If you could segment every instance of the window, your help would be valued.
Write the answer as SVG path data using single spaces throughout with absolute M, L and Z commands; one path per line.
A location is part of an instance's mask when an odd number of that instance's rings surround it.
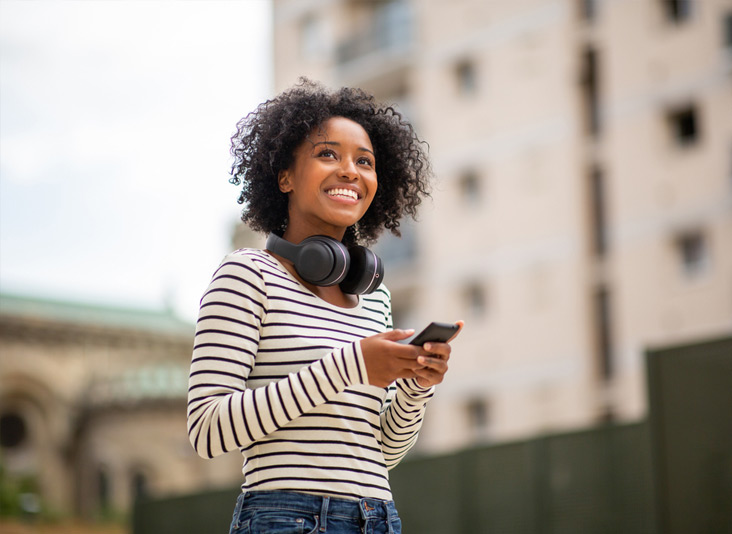
M 695 106 L 690 105 L 669 111 L 667 116 L 667 120 L 671 136 L 677 146 L 684 147 L 691 146 L 698 142 L 700 136 L 699 131 L 699 127 L 698 114 Z
M 587 47 L 584 51 L 582 55 L 581 89 L 585 132 L 592 137 L 597 137 L 600 132 L 600 111 L 599 94 L 598 55 L 597 51 L 591 47 Z
M 690 19 L 693 13 L 693 0 L 661 0 L 666 20 L 675 23 L 681 23 Z
M 341 65 L 371 54 L 399 55 L 407 51 L 414 41 L 412 6 L 410 0 L 361 0 L 357 1 L 353 0 L 347 2 L 355 7 L 353 23 L 347 29 L 345 39 L 336 47 L 336 62 Z
M 463 309 L 473 317 L 480 317 L 486 314 L 487 307 L 487 301 L 486 292 L 483 286 L 477 283 L 470 283 L 463 289 Z
M 132 473 L 131 486 L 133 502 L 149 497 L 149 485 L 147 476 L 142 471 L 138 470 Z
M 686 276 L 695 276 L 705 270 L 708 264 L 708 247 L 704 236 L 701 231 L 695 230 L 682 233 L 676 239 L 676 247 L 680 263 Z
M 589 179 L 589 195 L 592 247 L 593 252 L 599 257 L 605 256 L 607 248 L 607 241 L 605 199 L 605 188 L 603 171 L 596 166 L 591 172 Z
M 321 53 L 323 49 L 323 34 L 321 21 L 313 14 L 308 14 L 300 21 L 300 53 L 302 58 L 309 59 L 316 59 Z
M 469 427 L 475 433 L 483 433 L 488 429 L 490 420 L 490 413 L 488 401 L 481 397 L 475 397 L 468 401 L 465 406 L 465 410 Z
M 15 413 L 7 413 L 0 416 L 0 447 L 5 448 L 14 448 L 23 444 L 27 436 L 27 428 L 24 419 L 19 415 Z
M 416 225 L 410 221 L 404 221 L 400 226 L 401 237 L 396 236 L 390 232 L 384 232 L 377 243 L 373 248 L 374 252 L 381 258 L 385 266 L 387 273 L 390 268 L 403 267 L 412 263 L 416 259 L 418 252 L 418 238 Z
M 458 93 L 462 96 L 469 96 L 475 94 L 477 91 L 477 73 L 475 65 L 473 61 L 465 59 L 458 62 L 455 66 L 455 76 Z
M 587 22 L 592 22 L 596 20 L 597 14 L 597 0 L 579 0 L 579 5 L 580 15 L 582 19 Z
M 613 374 L 612 355 L 611 303 L 610 294 L 607 288 L 601 287 L 595 293 L 593 299 L 595 329 L 596 353 L 600 378 L 604 381 L 609 381 Z
M 458 180 L 459 195 L 462 204 L 469 206 L 479 206 L 482 196 L 482 187 L 480 178 L 475 171 L 470 170 L 463 173 Z
M 109 511 L 111 504 L 111 484 L 109 475 L 107 469 L 101 465 L 97 471 L 97 489 L 98 507 L 100 512 L 105 513 Z

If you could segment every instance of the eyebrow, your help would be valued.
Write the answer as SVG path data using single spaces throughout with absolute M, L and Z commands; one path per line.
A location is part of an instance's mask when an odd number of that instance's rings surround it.
M 342 145 L 338 142 L 332 141 L 321 141 L 313 144 L 314 147 L 320 145 L 329 145 L 336 146 L 340 147 Z M 365 147 L 358 147 L 358 150 L 364 151 L 369 153 L 375 156 L 374 152 L 371 150 Z

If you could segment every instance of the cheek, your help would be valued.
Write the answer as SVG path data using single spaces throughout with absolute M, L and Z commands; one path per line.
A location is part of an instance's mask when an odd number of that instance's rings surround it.
M 379 182 L 378 184 L 378 179 L 376 174 L 374 174 L 372 178 L 369 179 L 367 183 L 368 187 L 369 195 L 373 201 L 373 199 L 378 191 Z

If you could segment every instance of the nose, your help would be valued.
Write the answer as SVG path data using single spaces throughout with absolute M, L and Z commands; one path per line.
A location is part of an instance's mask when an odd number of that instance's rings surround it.
M 344 158 L 342 161 L 340 171 L 340 176 L 349 180 L 353 180 L 357 179 L 359 175 L 358 170 L 354 161 L 349 158 Z

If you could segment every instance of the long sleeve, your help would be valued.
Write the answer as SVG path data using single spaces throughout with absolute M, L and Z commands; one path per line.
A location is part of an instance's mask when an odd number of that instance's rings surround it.
M 392 390 L 386 409 L 381 413 L 382 435 L 382 448 L 386 464 L 388 469 L 395 467 L 406 455 L 415 444 L 422 425 L 427 402 L 434 395 L 434 387 L 423 389 L 413 380 L 400 380 L 395 381 L 395 386 Z
M 398 379 L 389 389 L 380 418 L 382 433 L 382 449 L 387 468 L 392 469 L 401 461 L 416 443 L 423 421 L 427 402 L 433 396 L 435 387 L 423 388 L 413 379 Z M 391 314 L 389 312 L 388 323 L 389 328 L 393 328 Z
M 188 431 L 191 444 L 201 457 L 210 458 L 229 451 L 242 449 L 283 427 L 318 405 L 326 403 L 350 386 L 365 384 L 367 379 L 359 342 L 348 343 L 285 377 L 256 388 L 247 387 L 259 348 L 263 322 L 270 306 L 265 281 L 258 266 L 250 257 L 229 255 L 220 265 L 202 299 L 195 339 L 189 382 L 188 413 Z

